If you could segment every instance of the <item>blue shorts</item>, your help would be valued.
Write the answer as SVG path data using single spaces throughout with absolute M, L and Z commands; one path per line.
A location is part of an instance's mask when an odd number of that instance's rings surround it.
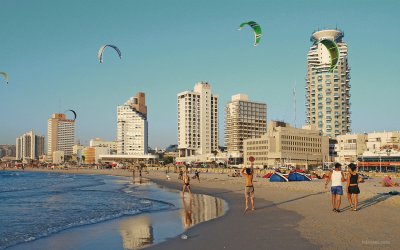
M 331 189 L 331 193 L 334 195 L 343 195 L 343 190 L 342 186 L 332 186 Z

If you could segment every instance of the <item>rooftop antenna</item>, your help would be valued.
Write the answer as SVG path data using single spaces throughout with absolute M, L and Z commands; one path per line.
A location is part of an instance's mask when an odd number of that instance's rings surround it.
M 293 90 L 293 94 L 294 106 L 294 127 L 297 128 L 297 123 L 296 125 L 297 120 L 296 109 L 296 80 L 294 86 Z

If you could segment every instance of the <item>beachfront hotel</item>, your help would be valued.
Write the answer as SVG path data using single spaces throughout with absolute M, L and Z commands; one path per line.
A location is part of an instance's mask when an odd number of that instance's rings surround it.
M 148 132 L 147 111 L 147 107 L 145 103 L 145 93 L 139 92 L 135 96 L 130 98 L 125 104 L 117 107 L 117 155 L 144 155 L 148 153 Z
M 218 151 L 218 96 L 212 94 L 211 85 L 206 82 L 198 82 L 195 86 L 193 91 L 185 91 L 177 94 L 178 104 L 178 147 L 179 157 L 188 157 L 196 155 L 206 155 Z
M 348 65 L 348 51 L 347 44 L 343 41 L 344 33 L 338 30 L 321 30 L 313 33 L 310 39 L 312 44 L 308 53 L 307 58 L 306 95 L 306 124 L 315 125 L 322 134 L 333 138 L 339 135 L 345 134 L 351 131 L 350 126 L 350 104 L 350 69 Z M 329 71 L 330 65 L 330 53 L 323 44 L 318 42 L 324 39 L 329 39 L 336 42 L 339 52 L 339 59 L 336 68 L 331 72 Z
M 243 163 L 243 140 L 250 138 L 255 138 L 260 137 L 267 132 L 267 105 L 264 103 L 249 101 L 247 95 L 243 94 L 239 94 L 232 96 L 231 101 L 225 106 L 225 145 L 227 148 L 229 158 L 235 159 L 234 163 L 239 164 Z
M 48 131 L 47 156 L 52 157 L 54 151 L 63 151 L 65 155 L 72 155 L 73 151 L 72 149 L 74 145 L 75 141 L 75 120 L 67 119 L 65 114 L 60 114 L 56 113 L 51 115 L 53 116 L 48 120 Z
M 258 138 L 244 140 L 244 164 L 249 166 L 248 158 L 252 155 L 255 159 L 254 166 L 260 168 L 267 167 L 288 166 L 309 168 L 307 167 L 311 166 L 323 165 L 321 164 L 329 159 L 329 138 L 326 136 L 321 136 L 318 129 L 310 125 L 307 125 L 302 128 L 295 128 L 286 123 L 278 121 L 271 121 L 268 125 L 267 133 Z
M 33 131 L 29 131 L 21 136 L 16 138 L 16 160 L 38 160 L 41 156 L 45 154 L 45 141 L 44 136 L 38 135 L 36 135 Z

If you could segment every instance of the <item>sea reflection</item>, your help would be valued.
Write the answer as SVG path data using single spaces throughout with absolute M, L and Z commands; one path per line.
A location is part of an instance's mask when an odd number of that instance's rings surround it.
M 182 205 L 181 216 L 184 229 L 187 229 L 192 226 L 196 224 L 216 218 L 224 214 L 225 211 L 224 206 L 224 201 L 220 199 L 211 196 L 198 194 L 192 194 L 194 195 L 182 197 Z
M 136 218 L 125 220 L 120 223 L 120 234 L 122 238 L 123 242 L 123 249 L 136 249 L 152 244 L 154 240 L 153 233 L 153 228 L 149 217 L 141 216 Z
M 225 202 L 220 199 L 206 195 L 194 194 L 190 196 L 180 197 L 177 193 L 174 205 L 180 209 L 178 210 L 173 210 L 165 212 L 144 214 L 132 217 L 122 221 L 119 225 L 119 230 L 123 243 L 123 249 L 139 249 L 165 240 L 168 238 L 174 237 L 180 234 L 192 226 L 221 216 L 225 213 Z

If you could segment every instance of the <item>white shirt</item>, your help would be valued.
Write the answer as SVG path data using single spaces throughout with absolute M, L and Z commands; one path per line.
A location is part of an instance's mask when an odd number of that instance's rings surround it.
M 333 170 L 331 177 L 332 185 L 333 186 L 342 186 L 342 172 L 340 171 Z

